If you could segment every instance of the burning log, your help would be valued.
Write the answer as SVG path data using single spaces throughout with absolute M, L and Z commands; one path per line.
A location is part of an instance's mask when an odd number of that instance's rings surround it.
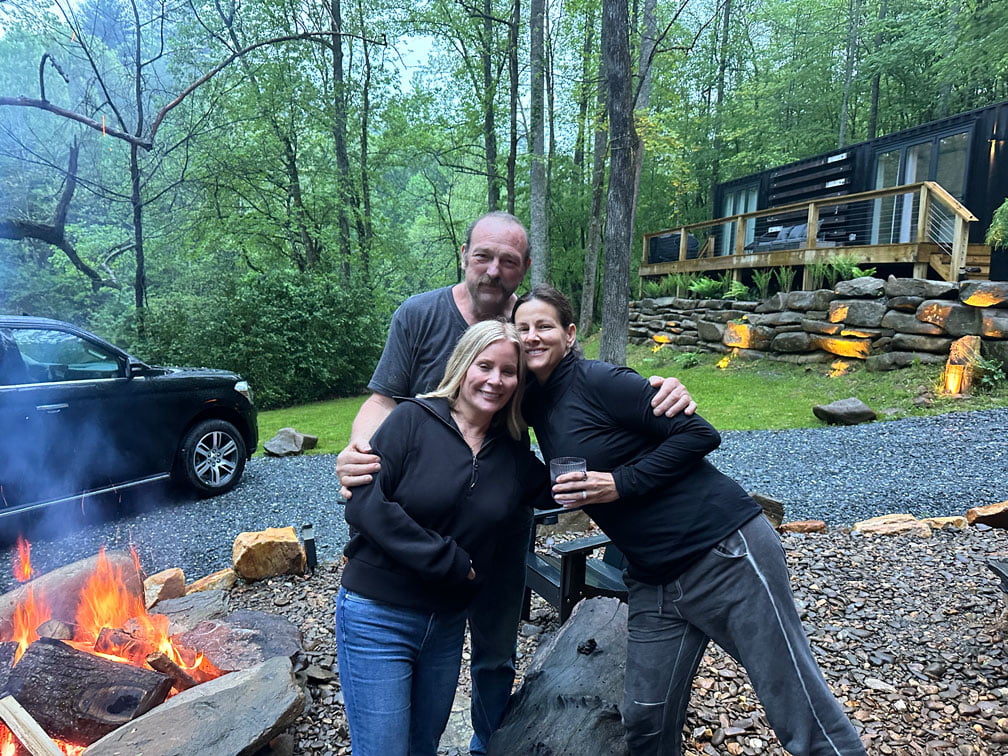
M 4 692 L 12 694 L 52 737 L 80 744 L 90 744 L 130 720 L 146 712 L 166 699 L 172 686 L 171 678 L 158 672 L 110 661 L 83 651 L 79 651 L 60 641 L 42 638 L 31 645 L 10 673 Z
M 24 603 L 31 590 L 37 599 L 47 604 L 51 611 L 51 618 L 70 623 L 75 622 L 79 597 L 83 588 L 93 576 L 98 566 L 100 558 L 106 558 L 113 569 L 121 571 L 127 591 L 143 600 L 143 585 L 133 557 L 129 552 L 111 551 L 101 557 L 97 555 L 59 568 L 35 578 L 29 583 L 18 587 L 0 596 L 0 638 L 11 639 L 13 632 L 13 617 L 17 607 Z
M 17 701 L 13 696 L 5 695 L 0 698 L 0 718 L 32 756 L 63 756 L 63 752 L 43 729 Z
M 0 643 L 0 690 L 5 686 L 10 672 L 15 662 L 18 646 L 16 642 L 9 641 Z
M 196 686 L 200 683 L 192 677 L 180 666 L 162 652 L 155 652 L 146 657 L 147 664 L 153 669 L 167 675 L 172 678 L 174 684 L 173 687 L 179 692 Z

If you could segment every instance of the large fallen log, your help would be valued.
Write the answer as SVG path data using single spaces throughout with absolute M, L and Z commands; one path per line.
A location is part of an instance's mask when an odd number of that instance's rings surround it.
M 11 671 L 3 693 L 11 693 L 51 737 L 86 746 L 164 701 L 172 688 L 172 678 L 158 672 L 111 661 L 76 649 L 58 640 L 43 638 L 32 643 Z
M 626 653 L 627 606 L 614 598 L 592 598 L 579 603 L 566 623 L 548 640 L 541 645 L 514 696 L 504 721 L 489 743 L 488 753 L 492 756 L 510 756 L 514 754 L 547 754 L 551 756 L 583 756 L 590 753 L 623 756 L 628 753 L 620 714 Z

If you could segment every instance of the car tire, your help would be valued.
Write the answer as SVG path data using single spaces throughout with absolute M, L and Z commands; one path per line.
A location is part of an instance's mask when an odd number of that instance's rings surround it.
M 206 420 L 197 424 L 185 434 L 179 448 L 175 476 L 178 481 L 189 486 L 205 497 L 224 493 L 235 487 L 241 478 L 247 458 L 247 449 L 243 436 L 233 424 L 222 420 Z

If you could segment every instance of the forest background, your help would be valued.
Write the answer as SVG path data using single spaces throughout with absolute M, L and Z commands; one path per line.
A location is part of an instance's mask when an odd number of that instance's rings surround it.
M 396 0 L 41 0 L 0 0 L 0 310 L 76 321 L 153 362 L 230 367 L 253 381 L 261 407 L 276 407 L 361 391 L 378 357 L 391 311 L 409 294 L 457 282 L 466 226 L 486 209 L 505 209 L 528 221 L 533 257 L 532 282 L 547 280 L 573 296 L 583 333 L 602 323 L 601 357 L 622 363 L 626 344 L 626 309 L 642 233 L 712 218 L 711 191 L 721 181 L 1008 98 L 1008 4 L 1001 0 L 633 0 Z

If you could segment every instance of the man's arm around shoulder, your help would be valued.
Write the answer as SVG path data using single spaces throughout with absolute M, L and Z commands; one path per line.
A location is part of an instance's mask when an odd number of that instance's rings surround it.
M 373 474 L 380 469 L 379 457 L 371 452 L 370 440 L 374 433 L 397 405 L 393 398 L 378 393 L 374 393 L 365 400 L 353 421 L 349 443 L 337 456 L 336 473 L 342 487 L 341 493 L 346 499 L 351 497 L 351 488 L 371 482 Z

